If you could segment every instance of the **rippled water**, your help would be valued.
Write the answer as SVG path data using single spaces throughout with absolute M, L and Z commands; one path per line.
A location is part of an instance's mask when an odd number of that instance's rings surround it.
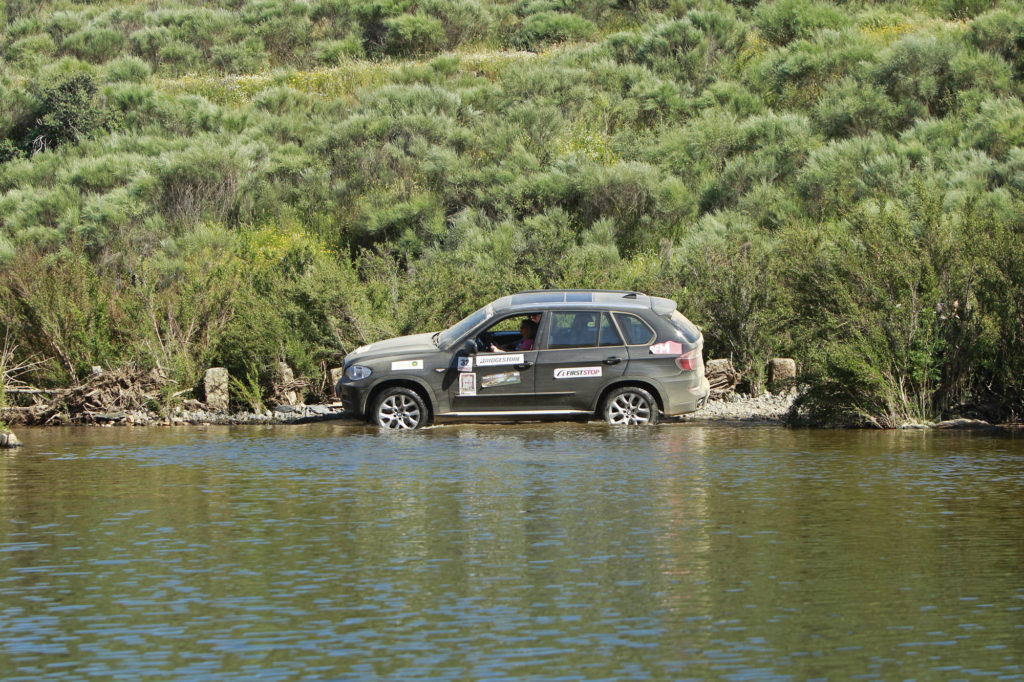
M 384 434 L 368 428 L 319 424 L 285 427 L 156 429 L 54 429 L 18 432 L 28 447 L 0 456 L 0 678 L 17 679 L 577 679 L 874 679 L 999 677 L 1024 680 L 1024 439 L 938 432 L 831 432 L 689 424 L 617 431 L 599 424 L 438 427 L 410 434 Z

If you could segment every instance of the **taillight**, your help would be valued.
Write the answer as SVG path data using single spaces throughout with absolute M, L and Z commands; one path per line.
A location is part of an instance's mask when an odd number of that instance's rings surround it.
M 697 370 L 702 363 L 701 352 L 701 348 L 696 348 L 677 357 L 675 360 L 676 365 L 683 371 L 690 371 Z

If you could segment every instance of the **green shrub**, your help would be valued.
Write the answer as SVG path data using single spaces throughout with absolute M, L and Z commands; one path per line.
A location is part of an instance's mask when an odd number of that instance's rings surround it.
M 437 51 L 443 47 L 446 37 L 442 23 L 439 19 L 420 13 L 415 14 L 403 14 L 386 19 L 384 23 L 387 33 L 386 43 L 384 47 L 384 53 L 395 56 L 405 56 L 427 54 Z
M 361 41 L 352 35 L 340 40 L 326 40 L 318 41 L 313 44 L 313 54 L 316 61 L 320 64 L 327 66 L 337 66 L 351 59 L 358 59 L 364 57 L 363 47 Z
M 577 15 L 546 11 L 526 17 L 519 28 L 512 36 L 510 40 L 511 45 L 518 49 L 536 51 L 546 45 L 559 42 L 584 40 L 596 34 L 596 28 L 593 23 Z
M 77 143 L 81 138 L 107 124 L 108 117 L 97 102 L 96 86 L 89 76 L 82 75 L 73 77 L 43 91 L 40 105 L 36 111 L 35 124 L 27 133 L 24 147 L 34 152 L 44 151 L 58 147 L 66 143 Z
M 15 261 L 0 269 L 0 307 L 8 313 L 7 322 L 15 331 L 22 354 L 44 359 L 42 365 L 31 378 L 42 385 L 67 385 L 75 383 L 94 365 L 116 367 L 131 360 L 133 347 L 125 334 L 133 327 L 133 312 L 117 294 L 117 282 L 99 271 L 75 244 L 66 244 L 59 252 L 43 255 L 31 249 L 21 249 Z
M 1005 7 L 986 12 L 970 22 L 966 36 L 971 43 L 981 49 L 991 51 L 1005 59 L 1014 69 L 1018 78 L 1024 75 L 1024 12 L 1020 3 L 1012 3 Z
M 121 33 L 110 29 L 94 27 L 86 27 L 70 35 L 64 39 L 61 46 L 64 51 L 91 63 L 102 63 L 117 57 L 127 45 L 127 38 Z
M 268 65 L 268 57 L 262 39 L 256 36 L 251 36 L 239 43 L 232 43 L 214 46 L 211 51 L 210 63 L 223 73 L 248 73 L 260 71 Z
M 900 164 L 896 154 L 898 146 L 894 140 L 876 133 L 865 137 L 833 142 L 810 153 L 805 165 L 798 173 L 796 179 L 797 189 L 804 200 L 811 215 L 819 218 L 839 214 L 868 196 L 868 187 L 864 180 L 865 170 L 874 165 L 876 173 L 883 172 L 885 163 Z
M 31 69 L 42 60 L 51 58 L 56 51 L 56 45 L 51 36 L 45 32 L 24 37 L 10 43 L 3 52 L 7 61 L 26 69 Z
M 755 11 L 755 24 L 764 36 L 775 45 L 787 45 L 795 40 L 811 38 L 820 29 L 839 29 L 848 21 L 843 12 L 832 6 L 810 0 L 779 0 L 771 3 L 760 4 Z
M 107 64 L 104 70 L 107 82 L 127 82 L 140 83 L 146 81 L 152 73 L 152 69 L 147 62 L 137 57 L 133 57 L 129 56 L 114 60 Z
M 784 258 L 779 243 L 759 235 L 746 218 L 736 213 L 724 212 L 703 218 L 691 235 L 682 242 L 673 261 L 678 287 L 685 288 L 688 312 L 703 330 L 707 357 L 728 357 L 743 374 L 755 395 L 762 390 L 768 360 L 791 349 L 790 322 L 793 318 L 790 306 L 790 294 L 783 275 Z
M 167 153 L 161 156 L 156 174 L 159 197 L 158 209 L 172 223 L 185 226 L 192 226 L 204 219 L 216 222 L 224 222 L 235 208 L 234 203 L 248 162 L 245 151 L 237 147 L 224 147 L 215 137 L 198 138 L 193 145 L 181 151 Z
M 953 107 L 955 93 L 967 83 L 965 74 L 958 77 L 951 66 L 963 48 L 948 36 L 925 36 L 914 35 L 905 37 L 883 52 L 871 74 L 873 81 L 884 90 L 890 99 L 900 107 L 899 118 L 903 128 L 914 119 L 929 115 L 941 117 Z
M 855 136 L 863 136 L 876 131 L 884 134 L 893 132 L 897 117 L 897 107 L 879 87 L 869 83 L 860 83 L 856 79 L 848 77 L 841 80 L 837 85 L 828 87 L 814 108 L 814 121 L 827 138 L 841 138 Z
M 158 67 L 161 61 L 160 52 L 175 41 L 170 29 L 163 26 L 147 26 L 131 33 L 129 37 L 129 43 L 134 54 L 143 58 Z
M 450 49 L 482 40 L 489 35 L 492 30 L 493 17 L 489 7 L 474 0 L 422 0 L 416 4 L 420 11 L 429 16 L 435 17 L 440 21 L 445 33 L 445 45 Z

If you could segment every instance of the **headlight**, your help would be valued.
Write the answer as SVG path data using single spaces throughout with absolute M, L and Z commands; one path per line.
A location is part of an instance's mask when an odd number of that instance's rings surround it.
M 355 381 L 369 378 L 372 372 L 370 368 L 358 365 L 352 365 L 346 369 L 345 374 L 348 379 Z

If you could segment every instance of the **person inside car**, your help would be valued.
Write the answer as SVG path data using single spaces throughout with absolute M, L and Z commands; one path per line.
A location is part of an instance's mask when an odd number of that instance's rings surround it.
M 529 318 L 522 321 L 519 331 L 522 338 L 515 348 L 514 351 L 525 351 L 532 350 L 537 329 L 537 323 Z M 491 343 L 491 352 L 513 352 L 501 348 Z

